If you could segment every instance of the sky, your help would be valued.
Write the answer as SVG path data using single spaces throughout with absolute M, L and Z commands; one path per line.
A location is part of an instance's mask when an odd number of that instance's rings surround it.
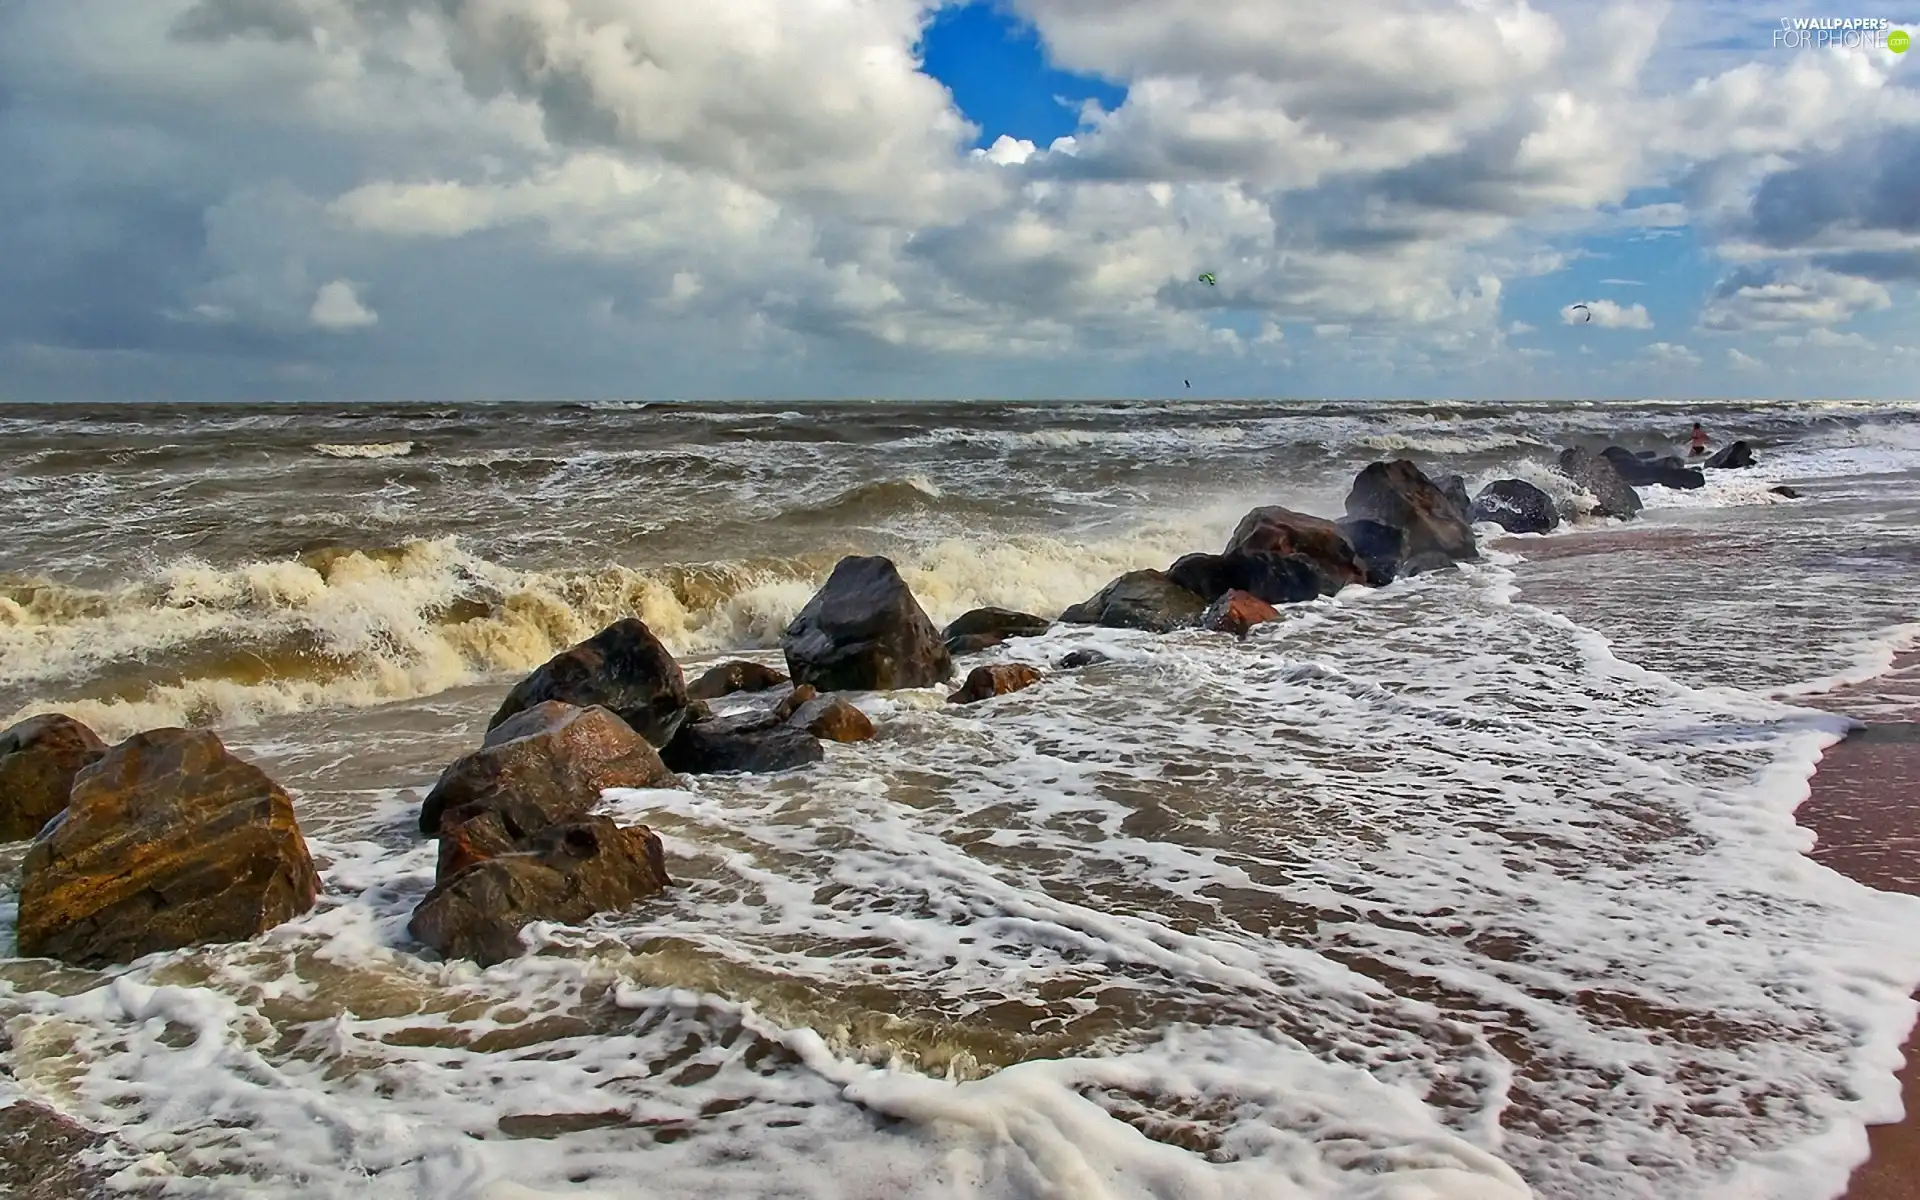
M 1897 54 L 1882 30 L 1843 45 L 1783 45 L 1795 17 L 1867 18 L 1920 32 L 1920 12 L 1770 9 L 1753 0 L 1355 0 L 999 0 L 0 0 L 0 293 L 0 401 L 1086 397 L 1920 397 L 1920 50 Z

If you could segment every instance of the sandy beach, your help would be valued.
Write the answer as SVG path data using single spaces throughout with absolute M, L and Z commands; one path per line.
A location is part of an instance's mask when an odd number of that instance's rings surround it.
M 1920 788 L 1920 658 L 1906 658 L 1884 677 L 1813 699 L 1816 706 L 1861 717 L 1867 724 L 1827 752 L 1812 780 L 1810 797 L 1795 816 L 1819 838 L 1812 857 L 1876 888 L 1920 894 L 1920 810 L 1913 801 Z M 1845 1200 L 1913 1200 L 1920 1197 L 1920 1030 L 1918 1026 L 1903 1050 L 1907 1062 L 1900 1074 L 1906 1115 L 1902 1121 L 1869 1129 L 1872 1157 L 1855 1171 Z

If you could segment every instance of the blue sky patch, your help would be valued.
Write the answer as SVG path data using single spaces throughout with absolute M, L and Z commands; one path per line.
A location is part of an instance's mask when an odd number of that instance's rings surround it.
M 973 2 L 941 8 L 922 36 L 923 69 L 948 87 L 962 113 L 981 129 L 977 146 L 988 147 L 1002 134 L 1045 148 L 1052 140 L 1075 132 L 1082 103 L 1091 98 L 1110 111 L 1125 101 L 1127 89 L 1100 79 L 1054 69 L 1034 28 L 995 3 Z

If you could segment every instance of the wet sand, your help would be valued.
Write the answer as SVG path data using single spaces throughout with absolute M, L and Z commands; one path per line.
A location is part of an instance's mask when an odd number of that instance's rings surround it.
M 1882 678 L 1806 701 L 1815 706 L 1860 717 L 1869 724 L 1826 752 L 1813 779 L 1810 798 L 1796 811 L 1796 818 L 1818 836 L 1812 857 L 1873 887 L 1920 895 L 1920 753 L 1920 655 L 1896 664 L 1895 670 Z M 1920 1200 L 1920 1029 L 1918 1025 L 1904 1048 L 1905 1065 L 1900 1073 L 1906 1117 L 1897 1123 L 1869 1128 L 1871 1158 L 1856 1170 L 1843 1200 Z

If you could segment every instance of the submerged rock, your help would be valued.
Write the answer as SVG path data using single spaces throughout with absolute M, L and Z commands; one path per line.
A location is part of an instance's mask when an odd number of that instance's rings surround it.
M 620 827 L 604 816 L 551 826 L 535 835 L 525 849 L 497 855 L 463 868 L 435 886 L 416 909 L 408 927 L 411 936 L 449 958 L 466 958 L 485 967 L 517 956 L 524 949 L 519 932 L 533 920 L 577 924 L 600 912 L 622 910 L 669 887 L 659 837 L 645 826 Z
M 687 694 L 693 701 L 707 701 L 738 693 L 755 693 L 769 690 L 788 683 L 788 677 L 774 668 L 748 660 L 734 660 L 712 667 L 687 687 Z
M 1280 614 L 1274 606 L 1263 599 L 1246 591 L 1234 590 L 1221 595 L 1202 616 L 1199 623 L 1202 628 L 1212 631 L 1230 633 L 1241 638 L 1246 638 L 1253 626 L 1277 620 Z
M 257 767 L 230 754 L 213 732 L 170 728 L 135 734 L 76 775 L 66 812 L 46 827 L 28 850 L 22 868 L 17 934 L 20 954 L 89 966 L 127 962 L 149 953 L 197 945 L 247 940 L 311 908 L 318 894 L 318 878 L 287 793 Z
M 1042 672 L 1031 665 L 1019 663 L 1001 663 L 980 666 L 970 672 L 962 687 L 950 695 L 947 701 L 951 704 L 970 704 L 1028 688 L 1042 681 Z
M 1336 524 L 1353 548 L 1365 571 L 1365 584 L 1374 587 L 1382 587 L 1393 582 L 1398 572 L 1398 565 L 1404 553 L 1406 539 L 1401 530 L 1383 522 L 1366 518 L 1346 518 Z
M 662 753 L 663 760 L 673 770 L 689 774 L 768 773 L 794 769 L 822 761 L 826 755 L 818 737 L 791 724 L 767 723 L 763 717 L 736 724 L 721 720 L 685 726 Z
M 1435 553 L 1454 559 L 1473 559 L 1478 553 L 1466 512 L 1457 510 L 1453 501 L 1409 459 L 1372 463 L 1359 473 L 1344 505 L 1348 517 L 1374 520 L 1403 531 L 1402 563 Z
M 482 748 L 450 764 L 423 801 L 419 822 L 422 833 L 437 834 L 444 811 L 457 810 L 493 809 L 503 813 L 518 837 L 530 834 L 545 826 L 582 815 L 598 803 L 603 788 L 654 788 L 670 782 L 670 773 L 653 747 L 610 711 L 601 707 L 580 708 L 557 701 L 546 701 L 516 714 L 488 732 Z
M 1534 485 L 1518 479 L 1501 479 L 1488 484 L 1474 500 L 1471 511 L 1472 521 L 1496 523 L 1510 533 L 1546 533 L 1559 525 L 1559 516 L 1552 497 Z
M 1639 496 L 1607 459 L 1581 447 L 1571 447 L 1563 450 L 1557 462 L 1560 472 L 1595 498 L 1594 515 L 1624 519 L 1632 518 L 1640 512 L 1643 506 Z
M 944 682 L 952 674 L 951 653 L 889 558 L 876 556 L 849 556 L 839 561 L 826 582 L 788 626 L 781 641 L 793 682 L 811 684 L 822 691 L 863 691 L 926 687 Z
M 1060 659 L 1057 665 L 1058 670 L 1076 670 L 1113 661 L 1109 656 L 1099 651 L 1088 649 L 1070 651 Z
M 1224 555 L 1267 553 L 1299 556 L 1310 561 L 1334 583 L 1334 590 L 1343 585 L 1364 582 L 1367 568 L 1335 522 L 1276 506 L 1264 506 L 1252 510 L 1244 516 L 1229 539 Z M 1210 600 L 1220 595 L 1224 588 L 1205 597 Z
M 64 714 L 53 713 L 29 717 L 0 733 L 0 842 L 14 842 L 31 838 L 66 807 L 74 776 L 82 769 L 99 760 L 106 752 L 106 746 L 89 727 Z
M 1090 599 L 1067 609 L 1061 616 L 1061 622 L 1164 632 L 1193 625 L 1205 608 L 1207 601 L 1192 591 L 1172 581 L 1166 573 L 1154 570 L 1137 570 L 1119 577 Z
M 554 657 L 516 685 L 490 721 L 489 728 L 497 727 L 513 715 L 553 699 L 580 708 L 602 707 L 610 711 L 655 747 L 664 747 L 688 716 L 690 699 L 678 664 L 642 621 L 627 617 Z
M 803 730 L 818 739 L 840 743 L 853 743 L 873 739 L 877 731 L 870 717 L 854 704 L 839 696 L 814 697 L 801 705 L 785 720 L 794 727 Z
M 1755 466 L 1755 459 L 1751 446 L 1745 440 L 1738 440 L 1723 448 L 1705 460 L 1703 467 L 1714 469 L 1743 469 Z
M 1796 499 L 1801 497 L 1802 493 L 1790 486 L 1780 485 L 1769 489 L 1770 493 L 1791 499 Z
M 1007 638 L 1037 636 L 1046 633 L 1053 623 L 1046 618 L 997 607 L 982 607 L 969 611 L 948 625 L 941 634 L 950 652 L 956 654 L 974 653 L 1003 643 Z
M 1602 457 L 1612 464 L 1623 480 L 1630 486 L 1662 486 L 1677 490 L 1693 490 L 1704 486 L 1704 477 L 1699 470 L 1688 466 L 1683 460 L 1673 456 L 1667 456 L 1648 459 L 1639 457 L 1617 446 L 1609 446 L 1602 451 Z

